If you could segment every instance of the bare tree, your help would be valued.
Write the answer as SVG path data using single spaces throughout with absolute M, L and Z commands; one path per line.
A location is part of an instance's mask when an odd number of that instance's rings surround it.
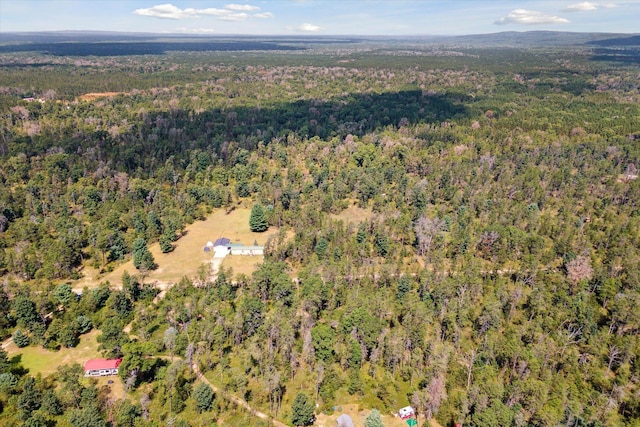
M 585 256 L 577 256 L 575 259 L 567 263 L 566 267 L 568 279 L 575 285 L 582 280 L 590 280 L 593 276 L 593 269 L 590 264 L 590 258 Z
M 426 418 L 432 418 L 434 413 L 438 410 L 441 404 L 447 397 L 444 374 L 439 374 L 432 378 L 426 388 L 417 391 L 413 393 L 411 400 L 412 405 L 420 412 L 424 413 Z
M 141 406 L 142 410 L 142 415 L 145 420 L 148 420 L 149 416 L 149 411 L 148 407 L 151 401 L 149 395 L 145 393 L 141 396 L 140 401 Z
M 322 383 L 324 379 L 325 373 L 325 368 L 323 364 L 321 363 L 317 363 L 315 367 L 316 376 L 315 389 L 315 402 L 316 406 L 318 404 L 318 400 L 319 390 Z
M 433 414 L 438 410 L 441 404 L 447 397 L 445 382 L 445 378 L 443 374 L 439 374 L 434 377 L 426 388 L 425 390 L 427 393 L 428 397 L 425 414 L 428 418 L 432 418 Z
M 421 256 L 428 256 L 428 255 L 435 245 L 437 238 L 444 228 L 445 222 L 436 217 L 432 219 L 422 215 L 417 221 L 414 227 L 414 229 L 418 243 L 419 252 Z
M 493 250 L 495 243 L 500 239 L 500 235 L 497 231 L 491 230 L 493 231 L 486 231 L 482 233 L 479 246 L 484 256 L 490 255 Z
M 576 344 L 582 340 L 581 336 L 582 334 L 582 326 L 578 326 L 573 324 L 570 324 L 565 327 L 563 335 L 567 338 L 564 341 L 561 352 L 561 358 L 566 350 L 566 348 L 570 345 Z
M 468 393 L 470 388 L 472 379 L 473 368 L 478 355 L 476 348 L 473 348 L 460 357 L 460 363 L 467 368 L 467 384 L 466 388 Z
M 611 370 L 612 366 L 619 361 L 621 353 L 621 351 L 614 345 L 612 345 L 609 349 L 609 351 L 607 355 L 608 360 L 607 375 Z

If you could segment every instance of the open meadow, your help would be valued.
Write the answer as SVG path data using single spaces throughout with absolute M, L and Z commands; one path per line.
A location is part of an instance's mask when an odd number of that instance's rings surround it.
M 260 245 L 264 245 L 268 237 L 276 233 L 277 228 L 271 228 L 263 233 L 250 232 L 249 225 L 250 208 L 240 207 L 228 213 L 223 209 L 219 209 L 210 214 L 205 220 L 195 222 L 187 226 L 182 237 L 175 242 L 175 249 L 168 253 L 162 253 L 158 243 L 151 244 L 149 248 L 159 268 L 145 274 L 144 279 L 146 283 L 157 283 L 163 285 L 167 285 L 175 283 L 185 276 L 192 278 L 198 277 L 198 271 L 203 264 L 207 265 L 211 263 L 213 253 L 204 251 L 205 244 L 209 241 L 213 241 L 221 237 L 227 237 L 234 243 L 239 243 L 250 245 L 256 242 Z M 131 259 L 106 274 L 100 276 L 95 269 L 85 269 L 85 276 L 74 284 L 74 288 L 78 290 L 84 287 L 92 288 L 107 280 L 113 286 L 118 287 L 122 285 L 122 275 L 126 271 L 130 274 L 138 274 Z M 263 256 L 227 256 L 222 263 L 223 267 L 233 269 L 234 274 L 245 274 L 250 275 L 263 260 Z
M 51 351 L 39 346 L 29 346 L 22 348 L 18 348 L 10 339 L 6 344 L 5 349 L 10 359 L 17 357 L 21 365 L 26 369 L 30 375 L 35 376 L 39 374 L 44 377 L 51 376 L 55 376 L 59 367 L 65 365 L 70 365 L 77 363 L 83 366 L 88 359 L 104 357 L 100 354 L 97 338 L 101 331 L 95 329 L 79 337 L 80 341 L 76 347 L 70 348 L 62 348 L 56 351 Z M 122 399 L 125 395 L 124 389 L 121 378 L 117 376 L 110 376 L 106 377 L 96 377 L 90 380 L 98 381 L 96 385 L 99 389 L 103 386 L 108 385 L 111 390 L 111 395 L 116 399 Z

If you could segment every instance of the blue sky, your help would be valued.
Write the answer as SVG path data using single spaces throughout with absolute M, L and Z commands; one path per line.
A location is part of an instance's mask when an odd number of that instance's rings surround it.
M 289 35 L 294 34 L 339 35 L 452 35 L 490 33 L 504 31 L 549 30 L 584 32 L 640 32 L 640 0 L 567 1 L 559 0 L 448 0 L 262 0 L 244 1 L 190 0 L 0 0 L 0 32 L 26 31 L 81 30 L 172 33 Z

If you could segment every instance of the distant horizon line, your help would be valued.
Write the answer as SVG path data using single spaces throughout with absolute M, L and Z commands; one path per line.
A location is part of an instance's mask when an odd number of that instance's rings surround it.
M 226 37 L 230 36 L 241 37 L 288 37 L 292 36 L 301 37 L 388 37 L 392 38 L 411 37 L 458 37 L 484 35 L 540 33 L 573 34 L 623 35 L 640 35 L 640 32 L 613 32 L 591 31 L 568 31 L 546 30 L 534 30 L 516 31 L 518 30 L 478 33 L 442 34 L 405 34 L 397 35 L 391 34 L 320 34 L 298 33 L 281 33 L 267 34 L 235 33 L 169 32 L 130 31 L 112 30 L 48 30 L 26 31 L 4 31 L 0 30 L 0 35 L 6 34 L 21 35 L 46 34 L 62 34 L 66 33 L 85 34 L 106 34 L 143 35 L 182 36 L 192 36 L 211 37 L 222 36 Z

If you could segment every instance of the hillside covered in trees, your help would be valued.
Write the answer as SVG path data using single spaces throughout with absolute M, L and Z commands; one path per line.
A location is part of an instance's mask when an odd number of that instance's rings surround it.
M 0 424 L 42 426 L 245 425 L 268 425 L 265 421 L 234 413 L 235 407 L 198 380 L 194 366 L 216 386 L 290 426 L 315 401 L 318 412 L 331 412 L 336 405 L 354 401 L 387 415 L 408 404 L 444 426 L 640 426 L 640 89 L 637 45 L 603 37 L 570 46 L 548 43 L 542 44 L 532 35 L 522 35 L 525 42 L 483 48 L 466 40 L 362 39 L 177 40 L 174 46 L 137 42 L 124 51 L 112 51 L 104 40 L 92 56 L 89 39 L 72 48 L 55 39 L 28 46 L 10 40 L 0 49 L 0 336 L 18 345 L 62 351 L 76 346 L 81 336 L 96 328 L 104 357 L 123 357 L 120 374 L 127 395 L 114 402 L 107 390 L 83 379 L 78 365 L 60 365 L 57 376 L 34 376 L 0 350 Z M 147 246 L 159 241 L 163 252 L 171 252 L 189 224 L 216 210 L 241 206 L 260 206 L 259 227 L 279 227 L 267 243 L 264 263 L 250 276 L 223 269 L 215 278 L 185 277 L 160 298 L 144 274 L 156 266 Z M 87 265 L 106 273 L 131 258 L 138 270 L 123 278 L 122 290 L 103 282 L 77 295 L 71 289 Z M 354 206 L 368 215 L 347 221 L 343 213 Z

